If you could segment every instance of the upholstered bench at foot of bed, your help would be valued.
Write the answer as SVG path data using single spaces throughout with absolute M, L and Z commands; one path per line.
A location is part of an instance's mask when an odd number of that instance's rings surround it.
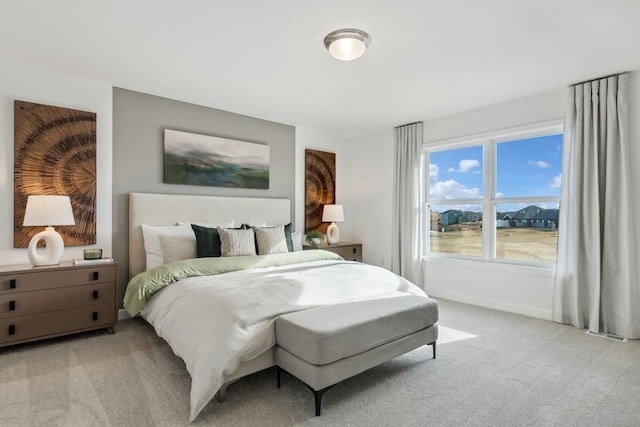
M 314 392 L 316 415 L 320 415 L 322 394 L 335 384 L 423 345 L 432 345 L 434 359 L 436 355 L 436 342 L 438 334 L 438 307 L 436 301 L 424 296 L 405 295 L 396 297 L 329 305 L 283 315 L 276 319 L 276 335 L 275 360 L 277 367 L 277 383 L 280 388 L 281 370 L 285 371 L 301 380 Z

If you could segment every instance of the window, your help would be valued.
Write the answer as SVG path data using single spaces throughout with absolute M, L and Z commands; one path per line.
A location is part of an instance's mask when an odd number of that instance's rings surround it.
M 427 146 L 425 151 L 426 191 L 426 222 L 429 235 L 425 240 L 426 253 L 435 256 L 477 259 L 531 265 L 554 265 L 556 260 L 562 160 L 562 127 L 555 125 L 508 132 Z

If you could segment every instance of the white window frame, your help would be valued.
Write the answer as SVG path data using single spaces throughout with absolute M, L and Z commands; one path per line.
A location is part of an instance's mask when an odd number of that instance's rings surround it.
M 540 136 L 563 133 L 563 119 L 557 119 L 540 123 L 536 123 L 514 128 L 510 128 L 458 138 L 437 141 L 423 144 L 423 172 L 424 194 L 423 228 L 426 234 L 423 239 L 423 259 L 433 258 L 456 259 L 487 262 L 520 266 L 550 268 L 555 268 L 553 264 L 530 261 L 505 259 L 496 257 L 496 205 L 501 204 L 528 203 L 556 203 L 561 204 L 560 196 L 506 197 L 496 198 L 496 162 L 497 144 L 522 139 L 534 138 Z M 430 189 L 429 165 L 431 153 L 445 151 L 481 146 L 483 150 L 483 194 L 482 198 L 462 199 L 429 199 Z M 476 256 L 438 252 L 430 252 L 430 206 L 435 205 L 463 205 L 466 204 L 482 205 L 483 220 L 482 237 L 482 256 Z

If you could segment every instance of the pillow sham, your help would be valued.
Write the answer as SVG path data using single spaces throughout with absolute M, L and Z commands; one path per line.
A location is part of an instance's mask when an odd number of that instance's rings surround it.
M 255 236 L 253 228 L 243 229 L 226 229 L 222 227 L 218 227 L 217 230 L 218 231 L 221 243 L 221 256 L 225 257 L 230 256 L 255 256 L 256 254 Z
M 294 231 L 296 232 L 291 232 L 291 236 L 293 251 L 299 251 L 303 250 L 303 234 L 298 231 Z
M 195 248 L 195 236 L 191 227 L 187 225 L 179 226 L 153 226 L 141 224 L 143 236 L 143 242 L 145 251 L 146 263 L 146 270 L 165 264 L 162 247 L 160 241 L 160 235 L 178 237 L 191 238 Z
M 252 227 L 255 233 L 256 239 L 257 253 L 260 255 L 283 253 L 289 252 L 284 230 L 284 226 L 276 226 L 272 227 Z
M 197 258 L 196 243 L 195 245 L 193 236 L 186 237 L 184 236 L 178 236 L 160 235 L 159 237 L 161 245 L 163 257 L 163 264 L 186 259 Z

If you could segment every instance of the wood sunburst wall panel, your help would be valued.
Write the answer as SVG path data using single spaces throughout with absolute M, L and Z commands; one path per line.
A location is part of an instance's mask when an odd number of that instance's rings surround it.
M 14 248 L 27 248 L 32 237 L 43 229 L 42 227 L 22 227 L 28 195 L 66 195 L 70 196 L 75 222 L 75 226 L 61 226 L 55 228 L 62 236 L 66 246 L 75 246 L 96 244 L 96 113 L 88 112 L 16 100 L 14 104 Z
M 335 204 L 336 171 L 335 154 L 316 150 L 306 149 L 305 152 L 305 233 L 312 231 L 318 231 L 325 233 L 330 223 L 323 223 L 322 218 L 323 208 L 325 204 Z

